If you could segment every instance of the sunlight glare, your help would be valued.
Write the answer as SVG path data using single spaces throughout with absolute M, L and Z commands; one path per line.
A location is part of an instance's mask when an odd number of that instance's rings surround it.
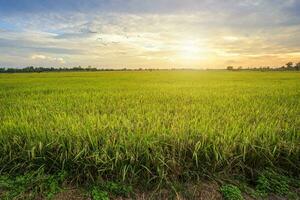
M 201 49 L 193 40 L 189 40 L 184 42 L 183 42 L 181 46 L 180 53 L 180 57 L 184 59 L 186 59 L 195 60 L 200 58 Z

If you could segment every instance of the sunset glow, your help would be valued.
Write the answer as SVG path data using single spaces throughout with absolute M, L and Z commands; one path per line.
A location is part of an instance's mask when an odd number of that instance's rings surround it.
M 71 67 L 80 65 L 100 67 L 104 66 L 114 68 L 122 67 L 135 68 L 139 67 L 154 68 L 186 67 L 193 68 L 223 68 L 229 65 L 243 66 L 247 67 L 256 66 L 279 66 L 291 61 L 297 62 L 300 57 L 300 13 L 300 2 L 295 0 L 281 1 L 277 0 L 233 1 L 206 0 L 202 1 L 191 0 L 185 1 L 176 0 L 136 1 L 120 1 L 116 0 L 102 1 L 18 1 L 12 1 L 0 1 L 0 62 L 2 66 L 13 67 L 33 65 L 40 66 L 62 66 Z M 272 12 L 268 11 L 272 8 Z

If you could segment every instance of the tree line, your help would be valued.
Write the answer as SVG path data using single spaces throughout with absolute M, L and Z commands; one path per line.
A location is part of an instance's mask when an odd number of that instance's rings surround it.
M 237 67 L 229 66 L 225 69 L 232 71 L 244 70 L 248 70 L 265 71 L 300 71 L 300 62 L 294 64 L 293 62 L 289 62 L 285 65 L 280 67 L 277 67 L 264 66 L 260 67 L 249 68 Z
M 30 67 L 20 68 L 8 68 L 0 67 L 0 73 L 29 73 L 38 72 L 36 73 L 45 72 L 63 72 L 90 71 L 146 71 L 167 70 L 194 70 L 191 68 L 174 68 L 168 69 L 148 68 L 138 68 L 134 69 L 122 68 L 118 69 L 106 68 L 97 68 L 89 66 L 87 67 L 82 67 L 80 66 L 71 68 L 61 67 L 56 68 L 52 67 L 40 67 L 28 66 Z M 229 66 L 226 69 L 230 71 L 248 70 L 257 71 L 300 71 L 300 62 L 294 64 L 293 62 L 288 62 L 285 66 L 277 67 L 268 67 L 270 66 L 262 67 L 256 67 L 252 68 L 248 67 L 248 68 Z
M 28 66 L 30 67 L 20 68 L 0 68 L 0 73 L 28 73 L 39 72 L 37 73 L 44 72 L 64 72 L 89 71 L 143 71 L 141 70 L 145 71 L 145 70 L 149 71 L 160 70 L 158 69 L 146 69 L 140 68 L 134 69 L 120 68 L 122 69 L 103 68 L 97 68 L 89 66 L 90 67 L 80 67 L 82 66 L 70 68 L 61 67 L 57 68 L 51 67 L 40 67 Z

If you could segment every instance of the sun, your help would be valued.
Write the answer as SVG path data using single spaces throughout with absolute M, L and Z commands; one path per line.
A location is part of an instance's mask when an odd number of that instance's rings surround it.
M 184 59 L 195 60 L 195 59 L 199 59 L 201 55 L 201 48 L 192 40 L 187 40 L 189 41 L 184 41 L 180 46 L 180 57 Z

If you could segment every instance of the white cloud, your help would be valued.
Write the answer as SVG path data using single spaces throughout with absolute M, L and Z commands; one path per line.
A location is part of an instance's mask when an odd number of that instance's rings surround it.
M 65 62 L 65 61 L 63 58 L 59 57 L 53 57 L 40 54 L 35 54 L 31 56 L 31 59 L 34 60 L 41 61 L 45 61 L 56 62 L 60 64 L 64 64 Z
M 48 58 L 44 55 L 40 55 L 37 54 L 33 55 L 32 54 L 31 59 L 35 60 L 38 59 L 44 59 Z

